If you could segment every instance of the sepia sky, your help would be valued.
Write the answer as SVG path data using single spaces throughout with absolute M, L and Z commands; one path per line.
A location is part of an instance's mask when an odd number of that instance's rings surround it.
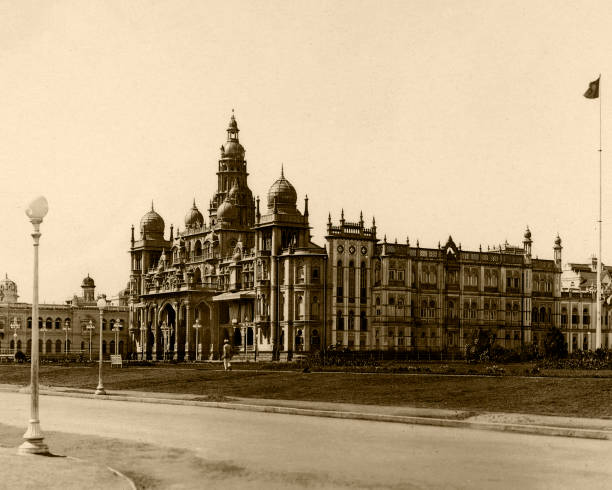
M 315 243 L 323 244 L 328 211 L 336 222 L 343 207 L 347 220 L 357 220 L 361 209 L 368 224 L 374 214 L 380 236 L 433 248 L 450 235 L 467 250 L 503 243 L 520 244 L 527 223 L 533 233 L 533 254 L 550 259 L 557 231 L 563 240 L 563 261 L 586 261 L 597 248 L 599 102 L 582 97 L 590 81 L 602 73 L 604 192 L 604 262 L 610 262 L 612 165 L 612 5 L 606 1 L 308 1 L 54 1 L 0 0 L 0 162 L 3 177 L 0 195 L 2 272 L 17 282 L 21 301 L 32 301 L 32 228 L 24 213 L 29 201 L 40 193 L 48 198 L 50 210 L 42 226 L 40 257 L 40 301 L 61 302 L 79 292 L 81 281 L 88 272 L 96 280 L 97 292 L 115 296 L 129 278 L 130 225 L 137 226 L 153 201 L 166 223 L 166 237 L 171 223 L 182 229 L 194 196 L 203 214 L 216 187 L 217 157 L 233 107 L 248 161 L 250 189 L 263 199 L 284 163 L 285 175 L 296 187 L 300 209 L 307 193 Z

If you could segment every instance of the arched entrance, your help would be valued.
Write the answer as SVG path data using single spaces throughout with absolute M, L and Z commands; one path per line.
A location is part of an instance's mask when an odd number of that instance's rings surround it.
M 172 359 L 174 354 L 174 348 L 176 335 L 177 331 L 176 326 L 176 314 L 175 310 L 170 303 L 166 303 L 161 310 L 159 318 L 160 322 L 158 329 L 158 338 L 156 344 L 157 359 Z
M 211 346 L 213 343 L 214 334 L 211 330 L 210 317 L 211 315 L 209 306 L 204 301 L 200 301 L 194 308 L 194 323 L 198 320 L 201 327 L 198 334 L 197 342 L 200 344 L 200 359 L 205 360 L 210 358 L 211 352 Z M 196 345 L 196 333 L 191 325 L 192 332 L 190 332 L 190 350 L 192 350 L 195 359 Z M 214 346 L 212 350 L 214 351 Z

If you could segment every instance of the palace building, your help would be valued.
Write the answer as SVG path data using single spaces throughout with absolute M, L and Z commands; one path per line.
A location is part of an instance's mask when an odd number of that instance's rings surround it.
M 494 333 L 498 344 L 511 349 L 528 343 L 541 344 L 550 326 L 562 327 L 569 345 L 575 348 L 592 347 L 584 321 L 573 324 L 574 312 L 593 309 L 592 295 L 579 287 L 565 287 L 561 240 L 558 236 L 551 245 L 554 259 L 546 260 L 532 257 L 532 234 L 527 228 L 521 246 L 502 245 L 466 252 L 449 237 L 445 244 L 430 248 L 378 239 L 375 221 L 367 227 L 362 216 L 355 222 L 344 221 L 344 212 L 336 225 L 329 216 L 324 246 L 311 241 L 307 196 L 299 207 L 297 192 L 281 170 L 279 178 L 272 184 L 263 203 L 254 196 L 248 184 L 247 164 L 236 120 L 232 114 L 217 165 L 217 187 L 203 216 L 195 201 L 186 213 L 183 231 L 170 229 L 167 239 L 164 220 L 153 208 L 142 217 L 137 233 L 132 225 L 130 278 L 127 292 L 130 323 L 139 356 L 150 359 L 218 359 L 224 339 L 229 339 L 235 350 L 252 359 L 290 358 L 294 353 L 314 351 L 330 345 L 353 350 L 437 350 L 462 352 L 482 328 Z M 605 346 L 612 340 L 605 321 Z

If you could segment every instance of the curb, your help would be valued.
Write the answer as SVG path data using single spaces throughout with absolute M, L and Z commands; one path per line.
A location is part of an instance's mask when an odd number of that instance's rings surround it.
M 468 420 L 449 419 L 419 416 L 388 415 L 371 413 L 276 406 L 239 403 L 173 399 L 149 397 L 137 397 L 126 395 L 96 395 L 87 393 L 41 390 L 41 395 L 54 396 L 62 396 L 78 398 L 103 399 L 141 403 L 193 406 L 257 412 L 307 416 L 397 423 L 495 431 L 520 433 L 524 434 L 604 440 L 612 440 L 612 431 L 531 424 L 521 424 L 486 422 L 476 422 Z

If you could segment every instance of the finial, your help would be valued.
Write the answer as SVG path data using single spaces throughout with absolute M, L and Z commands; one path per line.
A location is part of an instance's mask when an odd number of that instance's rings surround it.
M 134 235 L 134 226 L 132 223 L 131 230 L 131 240 L 132 244 L 133 244 L 135 240 Z
M 332 213 L 328 212 L 328 223 L 331 224 L 331 214 Z
M 173 232 L 173 224 L 171 224 L 170 227 L 170 241 L 172 241 L 174 237 Z
M 398 243 L 397 238 L 397 236 L 394 241 L 395 245 L 396 244 Z
M 372 226 L 375 227 L 376 225 L 375 216 L 373 216 L 372 222 Z
M 152 199 L 151 204 L 151 211 L 154 211 L 154 204 Z
M 407 246 L 410 246 L 410 241 L 408 235 L 406 238 Z
M 344 211 L 342 207 L 341 212 L 341 219 L 344 220 Z
M 193 199 L 193 208 L 196 208 L 196 204 L 195 197 Z
M 308 197 L 306 194 L 305 198 L 304 215 L 304 216 L 308 216 L 309 215 L 308 204 Z
M 284 165 L 285 164 L 281 163 L 281 178 L 284 178 Z
M 388 242 L 387 241 L 387 238 L 385 233 L 384 238 L 384 243 Z
M 438 249 L 442 248 L 441 247 L 441 244 L 439 240 L 438 242 Z
M 482 246 L 483 245 L 479 244 L 479 251 L 482 252 Z
M 416 244 L 417 248 L 421 245 L 419 245 L 419 241 L 417 238 Z

